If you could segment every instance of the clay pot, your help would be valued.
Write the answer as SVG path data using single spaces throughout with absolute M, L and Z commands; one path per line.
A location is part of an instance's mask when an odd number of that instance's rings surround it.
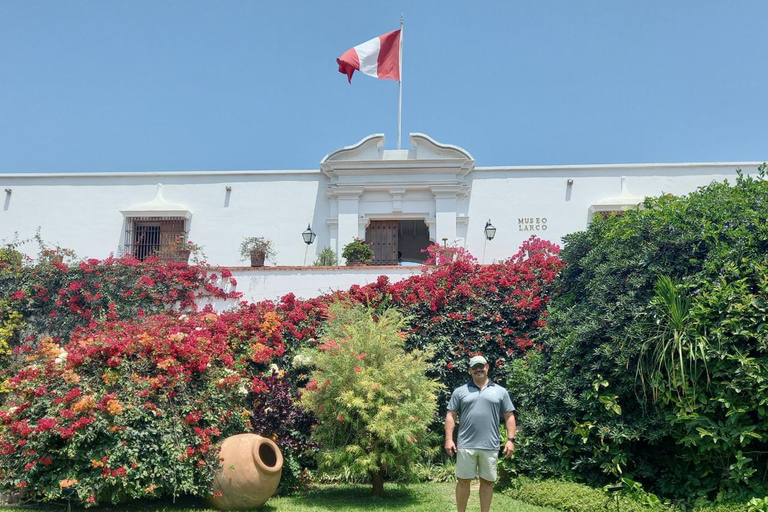
M 266 254 L 264 251 L 255 251 L 255 250 L 250 253 L 251 263 L 251 267 L 260 267 L 264 266 Z
M 223 441 L 220 452 L 221 468 L 214 478 L 212 493 L 215 497 L 208 501 L 219 510 L 241 510 L 255 508 L 265 503 L 275 492 L 280 481 L 283 464 L 283 457 L 277 445 L 269 439 L 253 434 L 240 434 L 228 438 Z

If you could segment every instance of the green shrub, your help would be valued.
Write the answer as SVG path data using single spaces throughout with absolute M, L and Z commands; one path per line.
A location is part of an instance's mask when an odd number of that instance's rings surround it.
M 569 512 L 603 512 L 616 510 L 616 502 L 618 498 L 618 509 L 622 512 L 668 512 L 674 510 L 687 510 L 691 512 L 752 512 L 752 502 L 760 506 L 758 498 L 748 502 L 743 501 L 726 503 L 701 503 L 694 505 L 686 505 L 682 503 L 676 506 L 654 502 L 653 496 L 641 490 L 611 492 L 601 488 L 595 488 L 576 482 L 560 480 L 535 481 L 527 478 L 521 478 L 503 492 L 516 499 L 534 505 L 550 507 Z M 754 512 L 762 512 L 763 509 L 756 508 Z
M 652 505 L 646 502 L 638 501 L 631 497 L 607 492 L 603 489 L 590 487 L 584 484 L 560 480 L 535 481 L 523 478 L 518 480 L 512 487 L 504 492 L 514 498 L 531 504 L 550 507 L 569 512 L 603 512 L 614 509 L 617 497 L 619 502 L 619 509 L 623 512 L 655 512 L 668 511 L 669 507 L 660 504 Z
M 348 264 L 351 262 L 356 262 L 367 263 L 373 260 L 374 254 L 371 244 L 362 239 L 355 237 L 354 239 L 343 247 L 342 255 L 346 260 Z
M 435 393 L 440 384 L 426 377 L 428 355 L 418 350 L 404 351 L 405 322 L 401 314 L 392 309 L 379 310 L 374 318 L 372 310 L 360 305 L 353 306 L 337 303 L 331 305 L 328 322 L 324 328 L 322 342 L 315 351 L 307 354 L 316 368 L 302 395 L 301 403 L 318 417 L 318 424 L 311 435 L 319 447 L 319 468 L 347 472 L 357 478 L 370 478 L 375 496 L 382 496 L 384 477 L 413 478 L 414 463 L 430 452 L 431 435 L 428 430 L 437 409 Z
M 333 249 L 329 247 L 325 247 L 318 255 L 317 260 L 312 264 L 315 266 L 334 266 L 338 265 L 338 257 L 336 253 Z
M 516 390 L 516 401 L 524 426 L 514 467 L 520 472 L 546 477 L 559 476 L 601 485 L 627 475 L 659 495 L 682 498 L 741 498 L 766 492 L 768 418 L 768 276 L 768 183 L 764 179 L 765 165 L 757 177 L 738 175 L 734 183 L 713 183 L 685 197 L 664 196 L 645 200 L 642 209 L 625 212 L 622 217 L 596 218 L 586 231 L 567 235 L 562 257 L 566 264 L 558 284 L 561 290 L 550 303 L 546 335 L 539 339 L 544 349 L 541 356 L 516 361 L 508 387 Z M 683 354 L 673 365 L 645 363 L 652 371 L 651 386 L 644 389 L 638 362 L 677 335 Z M 669 276 L 669 300 L 689 300 L 688 315 L 671 324 L 655 288 L 661 277 Z M 682 358 L 684 373 L 674 373 Z M 696 365 L 690 364 L 695 349 Z

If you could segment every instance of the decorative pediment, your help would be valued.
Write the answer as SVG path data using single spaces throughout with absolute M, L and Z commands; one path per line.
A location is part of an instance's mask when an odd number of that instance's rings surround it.
M 460 182 L 474 169 L 475 161 L 469 152 L 457 146 L 442 144 L 424 134 L 414 133 L 409 136 L 413 149 L 397 150 L 382 150 L 385 140 L 384 134 L 370 135 L 353 145 L 344 147 L 328 154 L 320 161 L 320 168 L 331 179 L 333 184 L 350 184 L 370 186 L 385 182 L 388 187 L 399 184 L 412 185 L 418 182 L 425 184 L 443 184 Z
M 637 208 L 642 202 L 644 198 L 632 195 L 628 190 L 626 183 L 626 177 L 621 177 L 621 191 L 619 195 L 614 197 L 602 199 L 590 206 L 589 210 L 590 218 L 599 213 L 620 212 Z
M 163 196 L 162 189 L 162 184 L 158 182 L 156 195 L 152 201 L 134 205 L 129 208 L 120 211 L 124 217 L 136 218 L 139 217 L 182 217 L 188 219 L 192 217 L 192 212 L 184 205 L 167 201 Z

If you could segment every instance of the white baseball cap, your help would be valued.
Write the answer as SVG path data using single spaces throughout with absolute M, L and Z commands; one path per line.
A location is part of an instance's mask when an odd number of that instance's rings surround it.
M 469 362 L 469 366 L 472 367 L 479 364 L 486 365 L 488 364 L 486 359 L 482 356 L 480 355 L 476 355 L 471 358 Z

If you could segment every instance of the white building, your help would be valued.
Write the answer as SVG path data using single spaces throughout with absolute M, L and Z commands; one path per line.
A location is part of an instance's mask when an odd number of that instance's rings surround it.
M 745 173 L 756 173 L 759 162 L 500 167 L 477 167 L 471 154 L 460 147 L 442 144 L 423 134 L 410 134 L 410 150 L 383 150 L 384 135 L 372 135 L 353 145 L 332 152 L 321 160 L 317 170 L 36 174 L 0 174 L 0 193 L 5 190 L 0 217 L 0 242 L 33 236 L 38 226 L 45 241 L 75 250 L 79 256 L 96 258 L 131 253 L 142 256 L 184 232 L 194 242 L 203 246 L 209 262 L 220 266 L 240 266 L 238 248 L 244 236 L 261 236 L 272 240 L 279 255 L 268 266 L 310 266 L 321 249 L 329 246 L 337 253 L 356 236 L 374 241 L 377 265 L 393 265 L 399 260 L 417 262 L 424 258 L 420 250 L 432 242 L 463 246 L 484 262 L 508 258 L 532 234 L 559 244 L 563 235 L 586 228 L 592 215 L 636 207 L 644 197 L 667 193 L 683 195 L 715 180 L 734 179 L 737 167 Z M 309 223 L 317 236 L 315 243 L 308 247 L 300 236 Z M 497 230 L 494 240 L 488 241 L 483 230 L 489 220 Z M 34 254 L 36 247 L 21 248 Z M 299 270 L 284 269 L 287 276 Z

